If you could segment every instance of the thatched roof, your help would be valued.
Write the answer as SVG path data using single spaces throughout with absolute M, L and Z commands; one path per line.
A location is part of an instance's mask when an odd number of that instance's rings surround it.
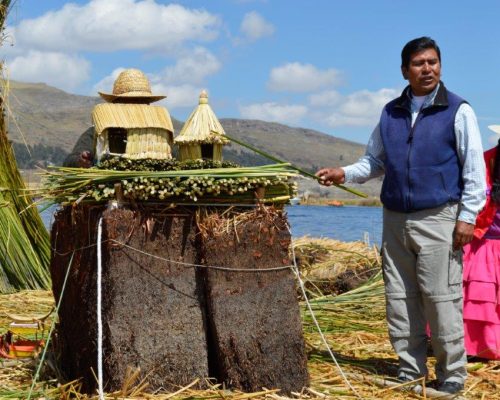
M 225 131 L 208 103 L 208 96 L 206 91 L 202 91 L 199 98 L 199 104 L 191 114 L 182 129 L 178 137 L 176 137 L 174 141 L 179 144 L 198 143 L 220 143 L 224 144 L 228 143 L 228 140 L 220 135 L 225 135 Z
M 174 129 L 170 115 L 165 107 L 140 104 L 126 104 L 105 103 L 96 105 L 92 113 L 92 117 L 95 128 L 95 132 L 99 135 L 107 129 L 112 128 L 136 129 L 139 128 L 154 128 L 167 130 L 173 135 Z

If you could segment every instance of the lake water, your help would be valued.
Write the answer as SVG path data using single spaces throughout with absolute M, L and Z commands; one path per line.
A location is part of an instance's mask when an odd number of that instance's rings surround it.
M 289 206 L 287 210 L 293 237 L 298 237 L 308 235 L 312 237 L 323 237 L 337 239 L 343 241 L 364 241 L 370 244 L 381 245 L 382 227 L 382 207 L 369 207 L 347 206 L 340 207 L 324 206 Z
M 382 223 L 382 208 L 378 207 L 368 207 L 346 206 L 341 207 L 323 206 L 290 206 L 286 208 L 293 237 L 299 237 L 307 235 L 313 237 L 321 237 L 337 239 L 343 241 L 364 241 L 370 244 L 380 245 L 381 241 Z M 42 218 L 48 229 L 51 224 L 55 207 L 52 207 L 42 212 Z

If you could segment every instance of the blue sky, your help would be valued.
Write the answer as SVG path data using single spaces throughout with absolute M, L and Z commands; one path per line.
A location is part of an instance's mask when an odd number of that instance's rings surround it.
M 245 118 L 266 120 L 313 129 L 365 144 L 385 103 L 399 94 L 406 84 L 400 73 L 400 50 L 408 40 L 421 36 L 430 36 L 438 42 L 442 52 L 442 78 L 448 88 L 468 100 L 477 114 L 485 147 L 491 147 L 498 137 L 486 127 L 500 122 L 500 1 L 436 0 L 432 1 L 330 0 L 190 0 L 174 2 L 158 0 L 93 0 L 89 1 L 17 0 L 9 18 L 7 32 L 13 45 L 2 48 L 12 79 L 50 84 L 71 93 L 96 95 L 98 90 L 110 92 L 114 78 L 122 68 L 139 68 L 149 76 L 155 93 L 168 95 L 163 103 L 175 118 L 185 119 L 198 102 L 198 94 L 203 89 L 208 90 L 212 107 L 220 118 Z

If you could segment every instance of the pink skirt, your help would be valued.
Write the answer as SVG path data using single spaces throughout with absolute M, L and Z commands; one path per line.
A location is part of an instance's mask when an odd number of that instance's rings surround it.
M 475 240 L 464 247 L 464 319 L 465 345 L 467 354 L 490 359 L 500 359 L 500 240 L 488 239 Z

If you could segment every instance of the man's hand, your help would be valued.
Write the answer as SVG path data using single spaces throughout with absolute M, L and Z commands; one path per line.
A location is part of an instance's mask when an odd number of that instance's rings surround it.
M 93 166 L 93 158 L 91 152 L 87 151 L 82 151 L 84 152 L 80 153 L 80 156 L 78 160 L 78 164 L 80 168 L 89 168 Z
M 324 168 L 317 171 L 315 175 L 319 177 L 319 183 L 325 186 L 330 186 L 333 184 L 341 184 L 345 182 L 345 174 L 343 168 Z
M 458 220 L 455 225 L 453 241 L 453 249 L 458 250 L 462 248 L 466 244 L 472 241 L 473 237 L 474 229 L 475 225 L 467 223 L 463 221 Z

